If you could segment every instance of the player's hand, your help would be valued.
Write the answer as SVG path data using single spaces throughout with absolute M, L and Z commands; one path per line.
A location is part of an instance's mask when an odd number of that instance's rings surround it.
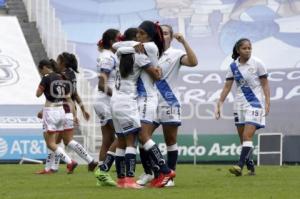
M 79 119 L 76 117 L 74 117 L 74 126 L 79 126 Z
M 42 111 L 42 110 L 37 113 L 37 117 L 40 119 L 42 119 L 42 114 L 43 116 Z
M 266 117 L 269 113 L 270 109 L 270 103 L 266 103 L 265 106 L 265 115 Z
M 221 105 L 223 105 L 219 102 L 218 101 L 215 111 L 215 117 L 217 120 L 220 119 L 221 115 Z
M 142 43 L 138 43 L 140 44 L 135 45 L 134 48 L 137 53 L 142 54 L 140 53 L 145 53 L 144 45 Z
M 84 110 L 83 109 L 82 113 L 85 120 L 88 121 L 90 118 L 90 114 Z
M 182 43 L 186 42 L 185 41 L 185 40 L 182 34 L 178 33 L 174 33 L 173 37 L 179 42 Z
M 160 80 L 162 77 L 162 68 L 158 66 L 157 68 L 156 66 L 156 70 L 158 74 Z

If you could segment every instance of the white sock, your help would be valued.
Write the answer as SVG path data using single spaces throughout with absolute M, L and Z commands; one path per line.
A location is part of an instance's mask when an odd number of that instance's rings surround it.
M 71 159 L 61 147 L 57 147 L 56 152 L 55 150 L 55 154 L 59 156 L 65 163 L 70 164 L 72 163 L 72 160 Z
M 81 144 L 74 140 L 71 140 L 68 145 L 68 147 L 72 149 L 74 151 L 83 159 L 87 162 L 90 163 L 94 160 L 93 159 L 87 152 L 83 147 Z
M 155 142 L 151 139 L 149 139 L 143 146 L 143 148 L 147 151 L 151 150 L 149 149 L 152 148 L 155 144 Z
M 49 150 L 48 149 L 48 153 L 45 164 L 45 170 L 48 171 L 51 169 L 51 165 L 53 160 L 55 156 L 55 153 L 53 151 Z
M 56 154 L 55 154 L 52 160 L 51 161 L 51 168 L 52 170 L 56 170 L 56 172 L 59 168 L 60 160 L 60 156 Z

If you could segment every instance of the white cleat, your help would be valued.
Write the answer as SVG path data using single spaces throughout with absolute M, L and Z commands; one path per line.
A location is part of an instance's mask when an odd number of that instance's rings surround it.
M 143 186 L 144 186 L 148 183 L 154 179 L 154 175 L 143 173 L 136 182 L 138 185 Z
M 174 179 L 170 179 L 164 187 L 174 187 L 175 186 L 175 182 Z

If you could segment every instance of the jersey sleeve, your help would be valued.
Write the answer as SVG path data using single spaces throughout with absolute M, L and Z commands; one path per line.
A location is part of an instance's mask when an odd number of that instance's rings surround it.
M 138 66 L 143 68 L 148 67 L 152 65 L 150 60 L 149 57 L 144 54 L 135 54 L 135 62 Z
M 113 57 L 106 57 L 102 58 L 98 58 L 97 62 L 98 62 L 97 66 L 99 74 L 100 73 L 102 72 L 109 73 L 114 69 L 115 65 L 115 61 Z
M 265 63 L 259 62 L 257 62 L 257 75 L 261 78 L 269 76 L 268 75 L 267 70 L 264 64 Z
M 48 76 L 43 76 L 41 81 L 39 85 L 39 90 L 40 88 L 43 92 L 44 91 L 46 87 L 49 82 L 49 78 L 46 77 Z
M 186 52 L 182 50 L 178 50 L 176 55 L 178 60 L 179 60 L 180 66 L 182 65 L 182 59 L 186 54 Z
M 226 78 L 226 81 L 230 80 L 234 80 L 234 77 L 232 71 L 230 67 L 228 67 L 225 78 Z

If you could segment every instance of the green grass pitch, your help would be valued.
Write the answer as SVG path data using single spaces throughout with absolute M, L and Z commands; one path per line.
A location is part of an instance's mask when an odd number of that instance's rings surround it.
M 42 165 L 0 165 L 0 198 L 5 199 L 87 199 L 149 199 L 218 199 L 300 199 L 300 166 L 285 166 L 281 167 L 275 166 L 267 166 L 257 167 L 257 176 L 248 176 L 236 177 L 231 175 L 228 171 L 229 165 L 185 165 L 179 164 L 177 168 L 176 187 L 156 189 L 152 188 L 146 188 L 139 190 L 125 189 L 121 189 L 109 187 L 98 187 L 95 185 L 96 181 L 93 173 L 88 173 L 86 166 L 81 166 L 77 168 L 74 174 L 68 176 L 65 172 L 65 165 L 61 165 L 59 172 L 53 175 L 35 175 L 34 172 L 42 168 Z M 140 164 L 137 169 L 137 176 L 141 173 Z M 116 173 L 111 171 L 113 177 Z

